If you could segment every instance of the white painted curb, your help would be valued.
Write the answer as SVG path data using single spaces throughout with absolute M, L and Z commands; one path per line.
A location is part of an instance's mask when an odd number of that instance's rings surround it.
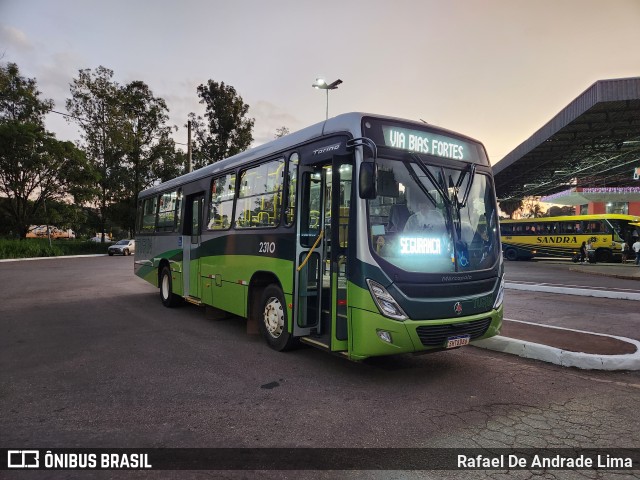
M 505 288 L 516 290 L 533 291 L 560 294 L 597 297 L 640 301 L 640 293 L 608 290 L 589 289 L 583 288 L 560 287 L 544 285 L 526 284 L 519 283 L 505 282 Z
M 488 339 L 473 341 L 472 345 L 491 350 L 517 355 L 521 357 L 534 359 L 566 367 L 574 367 L 589 370 L 640 370 L 640 342 L 628 338 L 590 332 L 515 320 L 509 320 L 548 328 L 578 332 L 607 337 L 633 344 L 636 348 L 636 352 L 631 354 L 613 355 L 590 354 L 586 353 L 569 351 L 549 346 L 518 339 L 500 336 L 496 336 Z
M 107 254 L 89 254 L 85 255 L 74 255 L 64 256 L 42 257 L 23 258 L 7 259 L 0 259 L 0 263 L 9 262 L 31 261 L 42 260 L 68 259 L 71 258 L 86 258 L 107 256 Z

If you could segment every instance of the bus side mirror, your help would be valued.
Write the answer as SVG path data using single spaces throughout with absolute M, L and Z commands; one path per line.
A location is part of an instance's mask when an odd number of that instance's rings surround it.
M 375 199 L 377 195 L 377 164 L 374 162 L 364 162 L 360 165 L 359 180 L 359 196 L 363 199 Z

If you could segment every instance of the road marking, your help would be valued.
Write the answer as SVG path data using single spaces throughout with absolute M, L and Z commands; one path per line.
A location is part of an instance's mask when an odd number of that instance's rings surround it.
M 553 284 L 521 282 L 505 282 L 505 288 L 516 290 L 545 292 L 559 294 L 583 296 L 640 301 L 640 293 L 636 290 L 621 289 L 611 290 L 601 290 L 602 287 L 568 286 L 559 286 Z
M 107 254 L 88 254 L 86 255 L 67 255 L 63 256 L 43 257 L 24 258 L 6 259 L 0 259 L 0 263 L 11 262 L 29 261 L 46 260 L 64 259 L 75 258 L 81 258 L 100 257 L 107 256 Z

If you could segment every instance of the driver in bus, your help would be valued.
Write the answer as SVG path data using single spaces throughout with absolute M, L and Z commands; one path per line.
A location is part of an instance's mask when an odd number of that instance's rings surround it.
M 410 216 L 404 228 L 404 231 L 422 231 L 431 232 L 444 230 L 445 224 L 443 215 L 439 211 L 438 212 L 428 199 L 422 199 L 417 202 L 416 212 Z

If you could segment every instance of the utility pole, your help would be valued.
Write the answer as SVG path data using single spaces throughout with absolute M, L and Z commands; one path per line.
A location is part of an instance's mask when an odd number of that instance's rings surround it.
M 191 122 L 189 119 L 187 124 L 188 130 L 187 160 L 187 164 L 186 168 L 188 174 L 192 171 L 192 156 L 191 135 Z

